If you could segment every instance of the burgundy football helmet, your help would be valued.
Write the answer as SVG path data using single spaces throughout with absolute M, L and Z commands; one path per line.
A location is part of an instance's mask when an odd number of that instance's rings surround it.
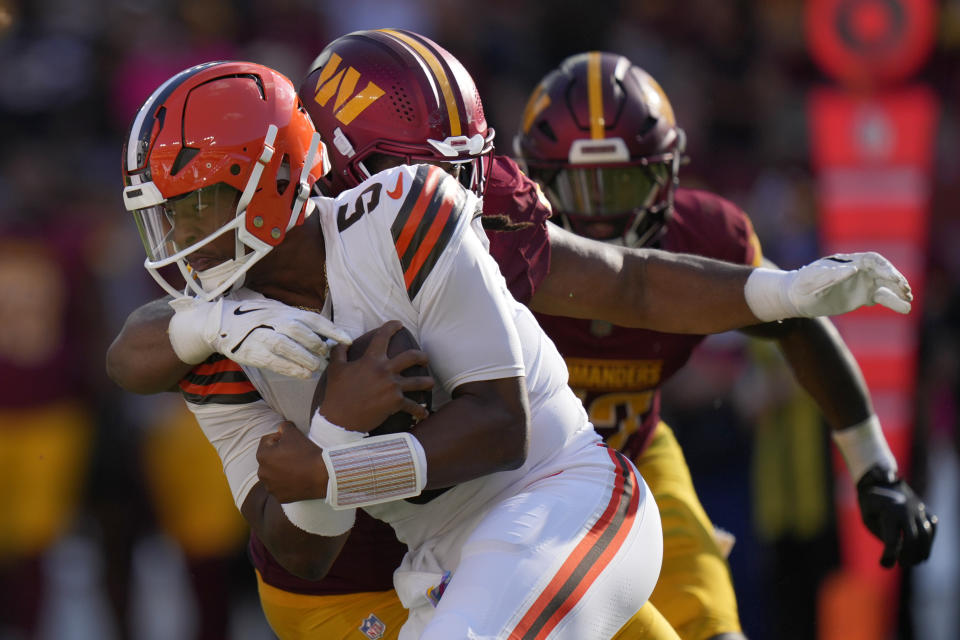
M 325 149 L 290 80 L 278 72 L 258 64 L 243 62 L 210 62 L 184 70 L 161 85 L 140 108 L 127 135 L 123 153 L 124 205 L 133 214 L 147 253 L 145 266 L 163 288 L 176 297 L 184 296 L 158 271 L 168 265 L 177 264 L 190 292 L 210 300 L 240 281 L 248 269 L 285 238 L 287 231 L 304 220 L 312 186 L 329 169 Z
M 405 164 L 432 163 L 456 170 L 461 181 L 481 196 L 485 184 L 486 164 L 493 150 L 494 129 L 488 127 L 478 92 L 471 76 L 457 59 L 430 39 L 410 31 L 383 29 L 354 32 L 334 40 L 316 58 L 300 88 L 300 96 L 328 148 L 333 169 L 324 183 L 332 195 L 358 184 L 383 167 L 375 155 L 400 158 Z
M 672 209 L 674 192 L 686 136 L 676 124 L 671 105 L 657 81 L 622 55 L 591 51 L 569 57 L 543 79 L 531 95 L 525 108 L 520 131 L 514 139 L 515 152 L 532 178 L 539 183 L 564 226 L 576 233 L 601 240 L 620 240 L 629 246 L 650 244 L 658 238 Z

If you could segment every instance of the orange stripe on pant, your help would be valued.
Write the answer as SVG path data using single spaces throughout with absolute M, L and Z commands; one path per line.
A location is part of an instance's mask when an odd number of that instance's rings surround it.
M 608 453 L 618 469 L 616 481 L 610 500 L 605 511 L 569 556 L 539 597 L 510 634 L 509 640 L 542 640 L 554 629 L 568 612 L 574 607 L 621 548 L 634 523 L 639 503 L 638 483 L 630 464 L 618 452 L 608 449 Z

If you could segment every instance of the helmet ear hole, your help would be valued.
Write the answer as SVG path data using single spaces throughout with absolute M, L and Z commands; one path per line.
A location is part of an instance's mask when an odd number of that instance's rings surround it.
M 183 146 L 179 151 L 171 167 L 171 175 L 175 175 L 181 171 L 200 151 L 200 149 Z
M 554 142 L 558 142 L 558 138 L 552 128 L 550 124 L 547 120 L 540 120 L 537 124 L 537 129 L 544 135 Z
M 276 185 L 277 194 L 281 195 L 286 191 L 291 182 L 290 173 L 291 175 L 290 166 L 289 154 L 284 154 L 277 172 Z
M 652 115 L 648 115 L 641 125 L 637 134 L 638 140 L 645 136 L 656 127 L 660 119 Z

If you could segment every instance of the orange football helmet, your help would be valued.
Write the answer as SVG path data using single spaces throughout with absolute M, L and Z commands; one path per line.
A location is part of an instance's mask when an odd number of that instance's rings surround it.
M 133 214 L 147 253 L 145 266 L 165 290 L 179 298 L 191 291 L 204 299 L 212 299 L 240 283 L 247 270 L 283 240 L 288 230 L 300 223 L 309 212 L 308 201 L 314 183 L 329 170 L 325 149 L 290 80 L 272 69 L 249 62 L 212 62 L 191 67 L 170 78 L 147 99 L 132 122 L 123 150 L 124 205 Z M 179 292 L 158 270 L 176 262 L 189 288 Z

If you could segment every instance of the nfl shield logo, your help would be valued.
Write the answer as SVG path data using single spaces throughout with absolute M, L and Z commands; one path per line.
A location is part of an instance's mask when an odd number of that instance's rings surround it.
M 442 576 L 439 584 L 428 589 L 425 594 L 427 598 L 435 608 L 437 606 L 450 580 L 452 575 L 450 571 L 446 571 Z
M 381 620 L 371 613 L 368 617 L 364 619 L 359 629 L 366 637 L 372 640 L 377 640 L 381 638 L 385 632 L 386 626 Z

